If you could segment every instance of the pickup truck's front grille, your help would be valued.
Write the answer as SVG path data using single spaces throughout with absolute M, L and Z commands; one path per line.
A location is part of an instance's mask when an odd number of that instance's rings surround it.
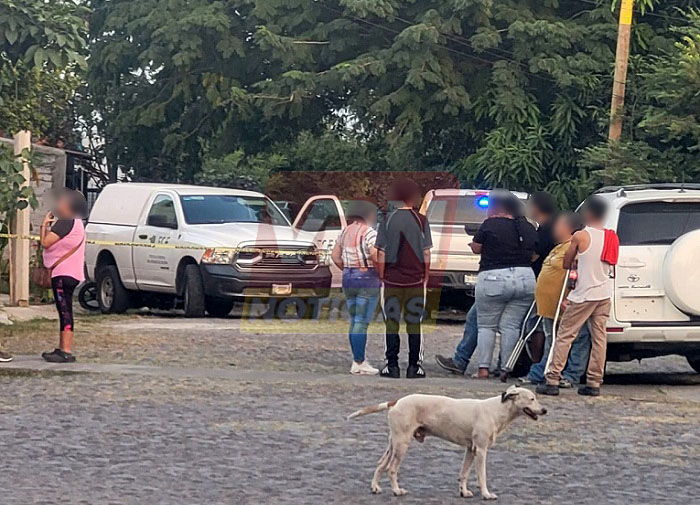
M 261 270 L 310 270 L 315 269 L 318 265 L 318 258 L 315 249 L 307 247 L 271 246 L 259 246 L 261 251 L 245 251 L 239 253 L 234 261 L 237 268 L 250 271 Z M 283 254 L 275 252 L 276 248 L 285 252 Z M 289 254 L 289 251 L 298 251 L 298 254 Z

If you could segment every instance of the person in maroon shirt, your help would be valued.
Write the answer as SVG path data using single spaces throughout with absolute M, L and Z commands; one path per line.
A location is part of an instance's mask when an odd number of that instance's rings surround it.
M 424 352 L 421 322 L 426 311 L 426 285 L 429 275 L 432 241 L 429 223 L 426 218 L 414 209 L 420 204 L 421 193 L 416 183 L 408 179 L 397 179 L 392 185 L 390 196 L 392 200 L 401 202 L 402 206 L 387 216 L 379 228 L 376 244 L 378 252 L 378 274 L 384 285 L 383 309 L 386 329 L 386 364 L 379 374 L 384 377 L 400 378 L 400 371 L 398 361 L 400 346 L 399 328 L 401 320 L 405 320 L 409 346 L 408 367 L 406 373 L 406 378 L 425 378 L 425 372 L 422 366 Z

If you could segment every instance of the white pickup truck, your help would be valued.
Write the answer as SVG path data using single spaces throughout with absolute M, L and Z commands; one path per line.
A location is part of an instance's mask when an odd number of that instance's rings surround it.
M 89 242 L 86 248 L 87 277 L 97 283 L 97 297 L 101 310 L 106 313 L 120 313 L 132 306 L 142 305 L 171 307 L 181 301 L 187 317 L 200 317 L 206 312 L 216 317 L 229 314 L 236 298 L 251 297 L 266 300 L 293 296 L 306 299 L 328 296 L 331 274 L 326 259 L 313 243 L 314 235 L 295 230 L 276 205 L 263 194 L 249 191 L 193 186 L 133 183 L 119 183 L 105 186 L 91 211 L 86 230 Z

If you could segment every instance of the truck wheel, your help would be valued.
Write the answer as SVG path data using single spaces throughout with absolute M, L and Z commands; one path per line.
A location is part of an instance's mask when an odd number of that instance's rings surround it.
M 201 317 L 205 316 L 205 298 L 201 273 L 198 265 L 194 264 L 185 265 L 184 274 L 184 278 L 183 301 L 185 316 L 190 318 Z
M 113 313 L 123 313 L 130 307 L 130 296 L 128 291 L 124 286 L 121 281 L 117 267 L 114 265 L 106 265 L 99 270 L 96 277 L 97 289 L 97 299 L 101 312 L 106 314 Z
M 210 315 L 214 317 L 224 317 L 228 316 L 232 309 L 234 304 L 234 300 L 229 298 L 207 297 L 205 300 L 205 304 L 206 312 Z
M 700 356 L 696 355 L 694 356 L 687 356 L 686 358 L 689 364 L 695 371 L 695 372 L 700 373 Z

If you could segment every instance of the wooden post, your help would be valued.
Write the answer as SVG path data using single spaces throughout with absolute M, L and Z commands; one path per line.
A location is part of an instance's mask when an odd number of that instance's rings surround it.
M 29 239 L 12 239 L 10 255 L 10 305 L 27 306 L 29 302 L 29 287 L 30 243 Z M 11 233 L 23 235 L 29 235 L 30 229 L 30 215 L 31 209 L 29 207 L 16 212 Z M 23 130 L 14 135 L 14 152 L 16 156 L 20 155 L 24 149 L 31 149 L 31 131 Z M 23 175 L 25 179 L 24 185 L 30 184 L 30 173 L 29 164 L 25 161 L 23 165 Z
M 611 108 L 611 117 L 609 129 L 609 140 L 618 142 L 621 137 L 627 74 L 630 43 L 632 15 L 633 11 L 634 0 L 622 0 L 620 10 L 618 35 L 615 66 Z

